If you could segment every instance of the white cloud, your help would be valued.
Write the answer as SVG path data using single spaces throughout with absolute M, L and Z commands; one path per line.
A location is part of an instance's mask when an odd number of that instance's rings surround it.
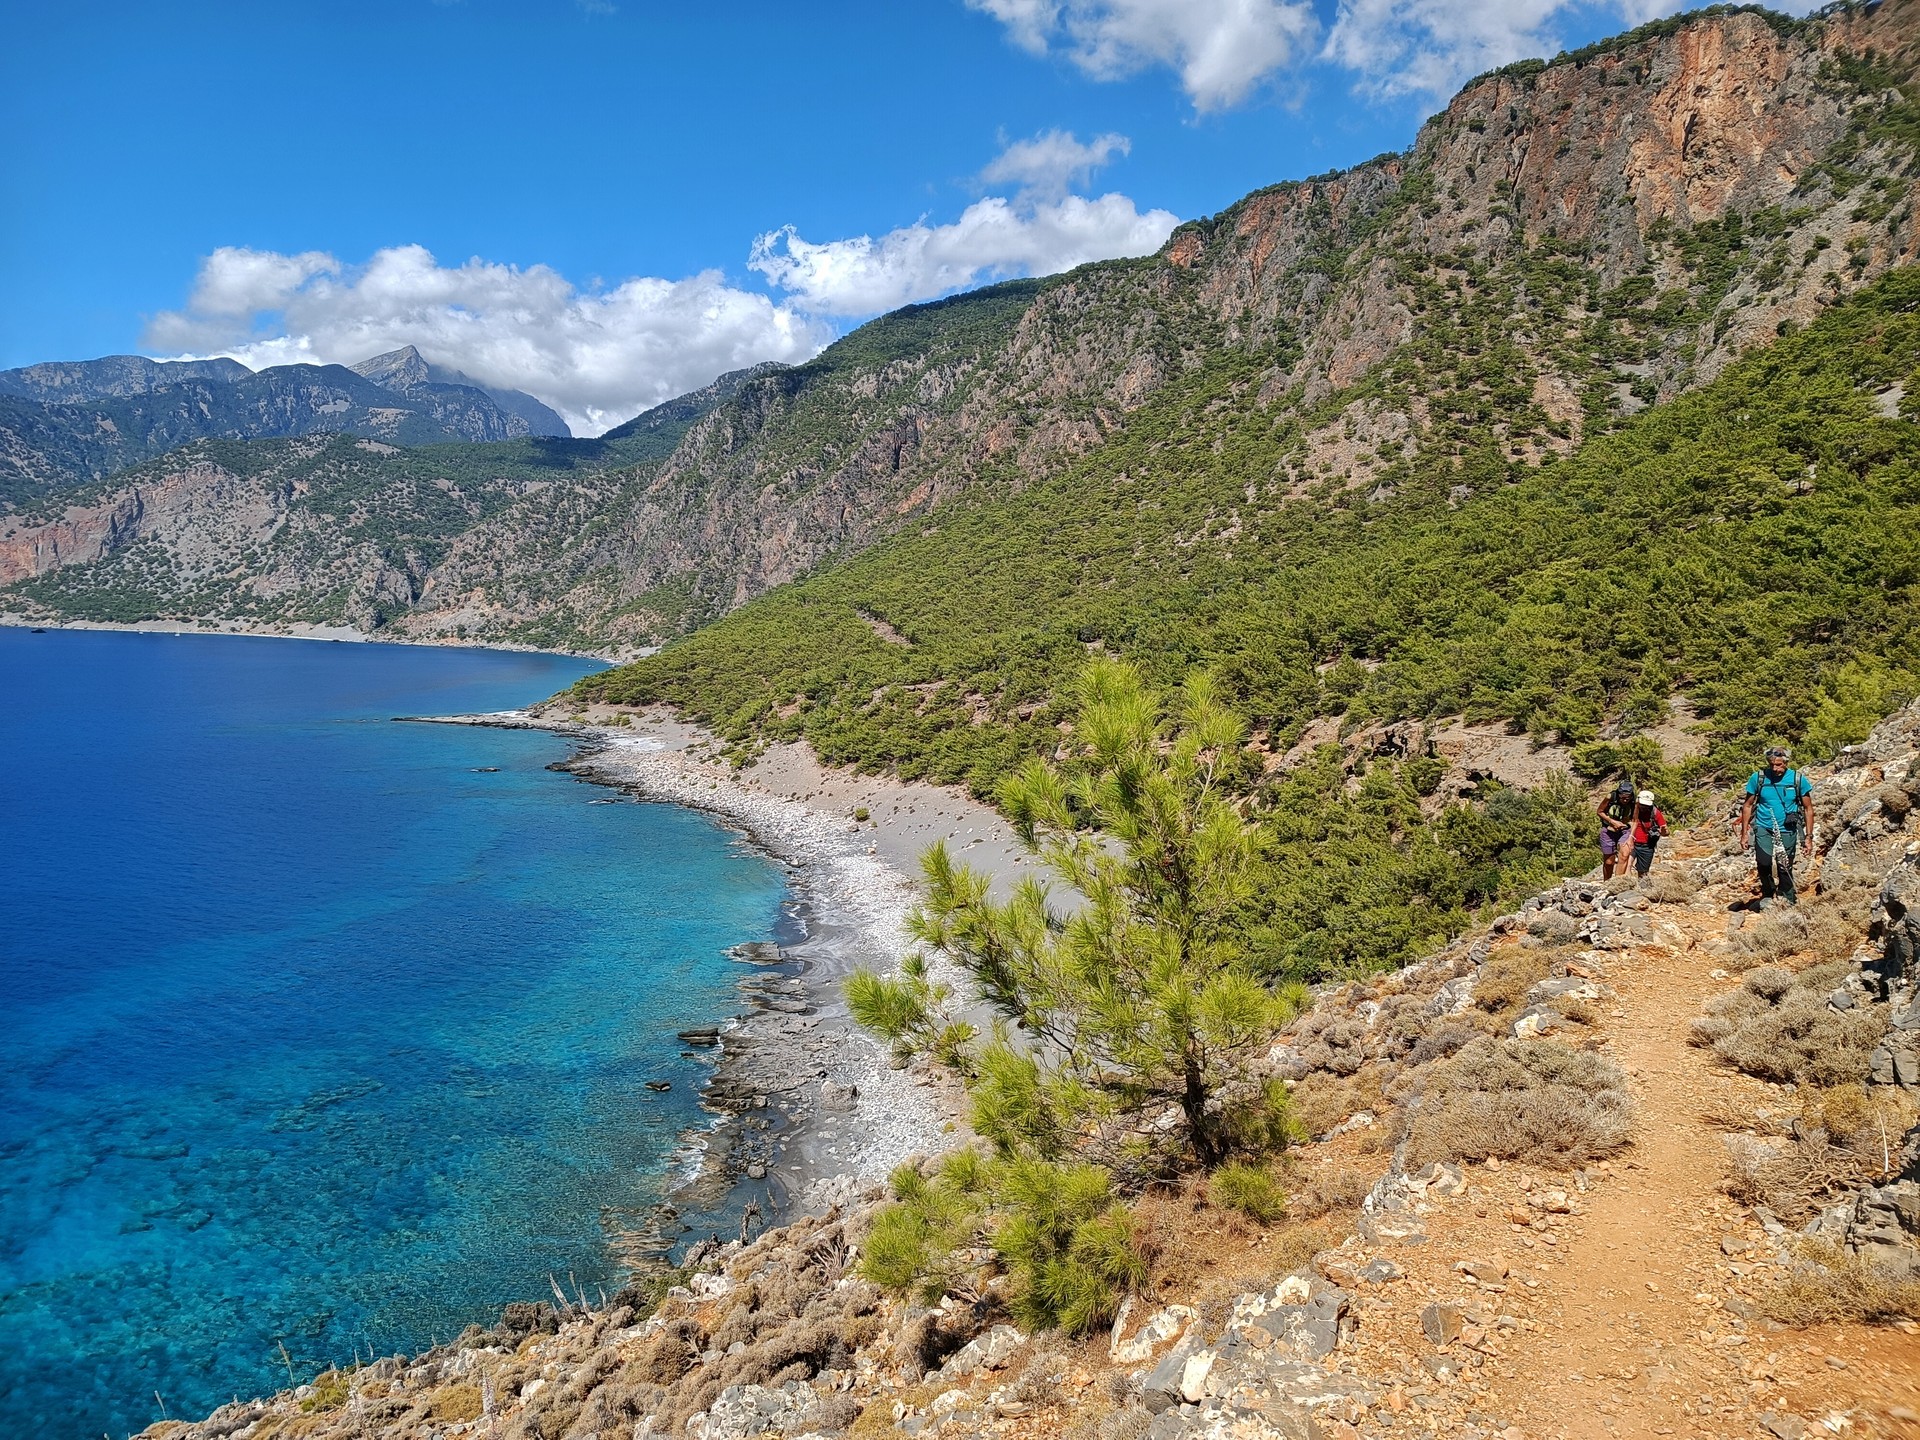
M 1036 54 L 1057 49 L 1093 79 L 1117 79 L 1158 64 L 1174 69 L 1197 111 L 1225 109 L 1245 101 L 1264 78 L 1288 66 L 1300 46 L 1312 41 L 1318 29 L 1310 0 L 967 0 L 968 4 L 1002 22 L 1016 44 Z
M 1127 155 L 1132 147 L 1127 137 L 1113 133 L 1102 134 L 1082 144 L 1072 132 L 1053 129 L 1010 144 L 980 172 L 980 180 L 989 185 L 1013 184 L 1026 194 L 1053 200 L 1065 195 L 1077 182 L 1084 183 L 1096 170 L 1106 165 L 1114 154 Z
M 1041 204 L 990 196 L 974 203 L 951 225 L 929 225 L 922 221 L 875 238 L 867 235 L 815 244 L 801 238 L 792 225 L 758 236 L 747 263 L 812 313 L 845 316 L 872 314 L 997 278 L 1055 273 L 1095 259 L 1148 254 L 1160 247 L 1179 220 L 1160 208 L 1141 213 L 1127 196 L 1110 194 L 1094 199 L 1074 195 Z
M 1322 56 L 1357 73 L 1359 91 L 1383 100 L 1413 95 L 1443 101 L 1474 75 L 1528 56 L 1551 56 L 1564 47 L 1552 23 L 1569 12 L 1592 14 L 1592 8 L 1575 0 L 1342 0 Z M 1614 0 L 1602 9 L 1632 27 L 1680 8 L 1678 0 Z
M 722 372 L 766 360 L 803 361 L 833 337 L 827 324 L 766 296 L 728 286 L 717 271 L 681 279 L 631 278 L 610 289 L 581 289 L 547 266 L 518 267 L 473 259 L 456 267 L 442 266 L 421 245 L 381 249 L 364 267 L 350 268 L 322 251 L 293 255 L 223 246 L 204 261 L 184 311 L 162 312 L 149 323 L 145 344 L 155 351 L 231 356 L 253 367 L 301 362 L 349 364 L 411 343 L 430 360 L 496 386 L 526 390 L 560 411 L 576 434 L 595 434 L 655 404 L 703 385 Z

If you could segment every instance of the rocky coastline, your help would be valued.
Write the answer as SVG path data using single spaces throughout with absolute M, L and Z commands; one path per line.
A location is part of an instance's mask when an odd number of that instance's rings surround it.
M 739 1012 L 678 1038 L 714 1059 L 700 1098 L 713 1123 L 682 1136 L 684 1149 L 668 1199 L 646 1223 L 616 1240 L 622 1259 L 637 1271 L 674 1262 L 708 1241 L 734 1239 L 854 1200 L 907 1159 L 946 1149 L 963 1134 L 957 1097 L 941 1074 L 924 1063 L 897 1067 L 884 1047 L 857 1027 L 846 1012 L 840 983 L 856 967 L 892 968 L 907 946 L 906 921 L 914 896 L 906 862 L 922 838 L 874 805 L 834 805 L 816 788 L 825 772 L 767 782 L 719 761 L 705 732 L 660 712 L 636 728 L 527 711 L 431 718 L 434 722 L 543 730 L 574 742 L 577 752 L 551 767 L 646 802 L 673 804 L 710 814 L 784 867 L 793 896 L 781 942 L 747 941 L 730 953 L 742 966 Z M 908 796 L 912 816 L 926 809 L 978 831 L 1004 828 L 987 807 L 934 787 L 873 780 L 871 789 Z M 998 874 L 1013 849 L 1008 835 L 985 854 L 986 868 Z

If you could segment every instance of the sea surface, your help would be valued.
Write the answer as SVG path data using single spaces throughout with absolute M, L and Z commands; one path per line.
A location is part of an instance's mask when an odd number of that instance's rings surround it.
M 548 1298 L 551 1276 L 593 1298 L 622 1279 L 622 1239 L 661 1195 L 683 1131 L 706 1123 L 693 1098 L 705 1064 L 682 1056 L 673 1032 L 732 1014 L 739 969 L 722 952 L 741 941 L 785 938 L 786 875 L 702 814 L 625 799 L 547 769 L 568 747 L 539 733 L 393 723 L 394 715 L 500 710 L 542 699 L 595 665 L 541 654 L 241 638 L 0 630 L 0 1362 L 0 1435 L 95 1440 L 307 1379 L 327 1364 L 425 1348 L 517 1299 Z

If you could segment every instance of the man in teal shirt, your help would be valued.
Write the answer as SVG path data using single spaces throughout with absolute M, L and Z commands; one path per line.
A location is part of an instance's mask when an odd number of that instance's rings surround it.
M 1810 785 L 1798 771 L 1788 767 L 1788 751 L 1776 746 L 1766 751 L 1766 767 L 1748 778 L 1740 820 L 1740 847 L 1753 843 L 1762 902 L 1778 895 L 1790 904 L 1798 905 L 1793 869 L 1802 834 L 1811 842 L 1813 822 Z

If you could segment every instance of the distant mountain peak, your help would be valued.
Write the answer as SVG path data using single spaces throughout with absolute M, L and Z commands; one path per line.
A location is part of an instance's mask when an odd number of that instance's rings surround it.
M 389 389 L 404 392 L 430 381 L 429 366 L 416 348 L 410 344 L 399 349 L 369 358 L 347 368 L 376 384 Z

